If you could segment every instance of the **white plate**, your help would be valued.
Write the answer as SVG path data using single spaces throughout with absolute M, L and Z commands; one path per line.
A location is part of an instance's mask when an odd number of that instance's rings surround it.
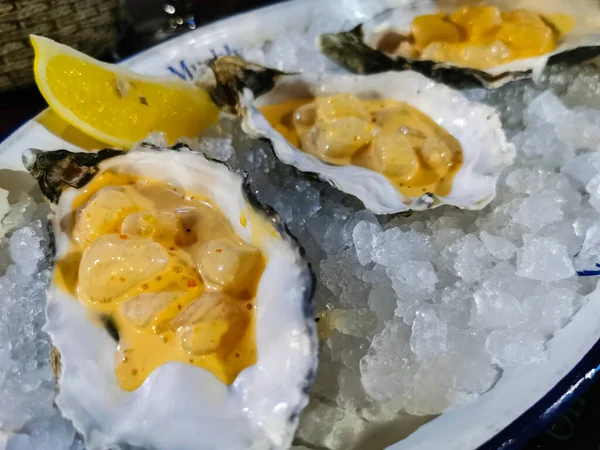
M 547 358 L 544 362 L 504 371 L 503 376 L 494 388 L 469 405 L 447 412 L 420 428 L 404 440 L 389 448 L 395 450 L 429 450 L 433 449 L 456 450 L 471 450 L 483 445 L 495 436 L 492 446 L 506 442 L 510 448 L 524 437 L 523 427 L 530 428 L 546 420 L 578 387 L 595 374 L 595 362 L 583 357 L 600 339 L 600 292 L 591 293 L 589 300 L 566 327 L 559 331 L 549 344 Z M 298 0 L 265 8 L 224 20 L 201 28 L 148 50 L 124 62 L 132 70 L 145 74 L 178 76 L 190 78 L 198 63 L 217 54 L 222 55 L 254 43 L 258 44 L 288 31 L 305 29 L 309 22 L 311 14 L 323 5 L 323 0 Z M 0 145 L 0 169 L 24 171 L 21 161 L 21 153 L 25 148 L 55 149 L 62 148 L 77 150 L 75 146 L 54 135 L 33 119 L 23 125 Z M 356 0 L 344 0 L 346 7 L 355 6 L 354 17 L 357 23 L 366 18 L 365 5 Z M 514 427 L 509 428 L 507 433 L 497 435 L 520 416 L 519 429 L 515 434 Z M 380 0 L 379 5 L 397 6 L 407 2 L 399 0 Z M 582 378 L 572 372 L 576 366 L 584 373 Z M 563 379 L 559 389 L 547 395 Z M 537 403 L 533 412 L 523 414 Z

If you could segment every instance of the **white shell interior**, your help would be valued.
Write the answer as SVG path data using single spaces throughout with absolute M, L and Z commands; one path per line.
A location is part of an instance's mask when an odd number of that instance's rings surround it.
M 224 165 L 206 160 L 203 156 L 186 151 L 131 151 L 131 153 L 103 161 L 100 168 L 139 175 L 166 182 L 211 199 L 227 217 L 240 237 L 260 248 L 268 261 L 257 292 L 257 320 L 256 324 L 258 363 L 242 371 L 230 387 L 222 383 L 208 371 L 195 366 L 176 362 L 166 363 L 152 373 L 138 390 L 130 392 L 121 391 L 114 372 L 116 343 L 104 329 L 91 323 L 84 305 L 53 284 L 49 292 L 46 329 L 62 356 L 62 370 L 56 402 L 62 412 L 86 438 L 89 450 L 102 449 L 123 442 L 147 448 L 170 450 L 281 448 L 289 446 L 297 424 L 298 414 L 308 400 L 306 389 L 316 368 L 316 340 L 313 318 L 305 306 L 311 285 L 311 276 L 295 245 L 275 233 L 253 240 L 252 229 L 264 216 L 250 209 L 243 192 L 241 175 L 230 172 Z M 70 189 L 61 196 L 53 221 L 54 231 L 58 230 L 57 219 L 69 213 L 77 190 Z M 57 257 L 64 255 L 68 247 L 68 236 L 56 231 Z M 243 213 L 247 218 L 247 226 L 241 226 L 239 217 Z
M 281 78 L 273 90 L 253 101 L 247 90 L 244 100 L 249 108 L 244 120 L 244 129 L 252 134 L 269 138 L 279 159 L 303 172 L 315 173 L 341 190 L 360 199 L 368 209 L 377 214 L 388 214 L 412 210 L 422 210 L 443 204 L 448 204 L 467 209 L 481 209 L 491 201 L 495 194 L 497 178 L 502 170 L 512 163 L 515 152 L 512 144 L 507 143 L 497 112 L 493 108 L 467 100 L 461 93 L 412 71 L 390 72 L 367 76 L 318 74 L 306 74 Z M 314 96 L 331 95 L 337 93 L 349 93 L 361 98 L 381 98 L 405 102 L 425 113 L 459 141 L 463 150 L 463 165 L 455 177 L 450 194 L 444 197 L 435 197 L 440 201 L 432 206 L 432 197 L 409 198 L 404 196 L 380 173 L 357 166 L 334 166 L 296 148 L 271 126 L 257 108 L 265 105 L 281 103 L 293 99 Z
M 494 4 L 506 10 L 522 8 L 529 9 L 542 13 L 550 13 L 563 12 L 572 14 L 576 21 L 575 29 L 564 37 L 557 48 L 552 52 L 536 57 L 520 59 L 488 69 L 477 69 L 473 72 L 482 72 L 498 79 L 491 81 L 482 80 L 486 86 L 497 88 L 509 82 L 517 76 L 510 74 L 521 73 L 531 71 L 534 77 L 540 74 L 552 56 L 583 47 L 600 46 L 600 10 L 597 5 L 590 5 L 584 0 L 576 0 L 571 2 L 552 0 L 545 1 L 535 0 L 498 0 L 485 3 Z M 421 15 L 434 14 L 444 11 L 451 11 L 455 8 L 441 8 L 433 1 L 429 0 L 424 2 L 412 3 L 403 7 L 390 9 L 363 24 L 364 42 L 373 48 L 384 31 L 394 31 L 400 33 L 409 33 L 411 24 L 414 18 Z M 473 70 L 463 66 L 444 62 L 441 66 L 450 66 Z

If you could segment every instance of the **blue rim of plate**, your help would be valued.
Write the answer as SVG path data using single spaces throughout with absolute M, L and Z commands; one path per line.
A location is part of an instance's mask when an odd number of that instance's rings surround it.
M 600 338 L 572 370 L 565 376 L 549 391 L 539 400 L 516 419 L 483 444 L 472 450 L 515 450 L 524 447 L 528 441 L 539 434 L 568 409 L 570 405 L 592 386 L 595 380 L 595 376 L 600 370 Z M 147 52 L 154 51 L 157 47 L 188 33 L 186 32 L 172 37 L 153 46 L 119 60 L 117 64 L 123 63 Z M 15 126 L 4 135 L 0 137 L 0 143 L 2 143 L 21 127 L 34 118 L 36 114 Z M 217 20 L 212 24 L 255 10 L 255 9 L 236 14 Z M 268 4 L 258 9 L 267 8 L 274 5 Z
M 498 449 L 507 450 L 520 449 L 531 439 L 540 433 L 569 408 L 572 402 L 581 396 L 596 381 L 595 376 L 600 370 L 600 339 L 593 346 L 573 369 L 554 386 L 548 393 L 495 436 L 479 447 L 478 450 L 494 450 Z

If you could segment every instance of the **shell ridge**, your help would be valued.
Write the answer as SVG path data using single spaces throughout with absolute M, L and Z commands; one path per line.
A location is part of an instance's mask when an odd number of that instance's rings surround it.
M 81 188 L 91 181 L 99 170 L 99 164 L 107 159 L 124 154 L 123 150 L 109 149 L 103 149 L 96 152 L 72 152 L 65 149 L 51 152 L 34 149 L 30 149 L 23 153 L 23 162 L 26 168 L 36 180 L 44 197 L 52 204 L 57 204 L 63 191 L 68 188 Z

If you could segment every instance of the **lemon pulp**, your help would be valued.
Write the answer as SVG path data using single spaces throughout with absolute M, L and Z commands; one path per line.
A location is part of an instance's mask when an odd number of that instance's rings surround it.
M 103 143 L 124 148 L 129 148 L 152 132 L 164 132 L 168 144 L 172 144 L 180 137 L 197 137 L 202 130 L 216 122 L 219 112 L 207 93 L 191 84 L 169 78 L 142 76 L 122 67 L 100 62 L 68 47 L 42 37 L 32 36 L 31 40 L 35 50 L 34 74 L 38 88 L 54 112 L 70 125 Z

